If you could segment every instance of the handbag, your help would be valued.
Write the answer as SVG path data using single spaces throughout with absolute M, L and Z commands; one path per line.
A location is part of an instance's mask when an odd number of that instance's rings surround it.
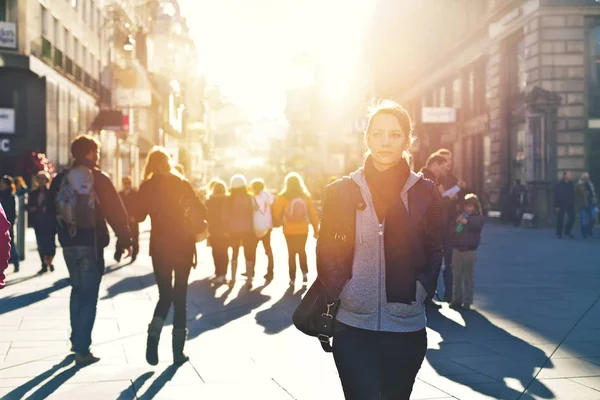
M 336 314 L 339 307 L 339 300 L 333 301 L 328 300 L 326 290 L 321 281 L 317 278 L 305 295 L 293 315 L 292 319 L 296 328 L 305 334 L 311 336 L 318 338 L 322 347 L 325 352 L 333 352 L 330 340 L 332 338 Z

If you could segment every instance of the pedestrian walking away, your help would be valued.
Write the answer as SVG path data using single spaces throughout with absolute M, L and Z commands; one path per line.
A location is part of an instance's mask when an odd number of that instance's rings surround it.
M 385 101 L 372 110 L 365 134 L 369 154 L 362 168 L 351 174 L 350 178 L 339 180 L 327 187 L 324 203 L 320 233 L 317 243 L 317 257 L 318 279 L 324 286 L 332 302 L 340 299 L 333 332 L 333 353 L 346 399 L 409 399 L 417 373 L 421 367 L 427 348 L 425 298 L 434 294 L 443 256 L 442 243 L 443 222 L 440 218 L 440 193 L 434 183 L 411 171 L 406 159 L 412 139 L 412 125 L 408 113 L 399 105 L 390 101 Z
M 271 235 L 273 227 L 272 208 L 275 201 L 275 196 L 267 190 L 264 180 L 260 179 L 255 179 L 250 184 L 253 194 L 253 201 L 254 211 L 253 224 L 255 233 L 260 243 L 262 243 L 267 257 L 267 271 L 264 277 L 267 282 L 273 281 L 274 275 L 274 258 L 271 243 Z
M 173 168 L 171 157 L 163 147 L 155 147 L 148 154 L 144 171 L 144 180 L 140 187 L 135 217 L 141 224 L 149 215 L 152 223 L 150 239 L 150 254 L 159 293 L 159 299 L 148 327 L 146 354 L 146 361 L 153 366 L 158 364 L 158 346 L 161 333 L 169 310 L 172 303 L 174 308 L 172 339 L 173 362 L 180 365 L 189 359 L 183 352 L 187 336 L 186 309 L 188 280 L 191 269 L 195 262 L 196 252 L 196 235 L 206 229 L 206 209 L 197 196 L 189 182 Z
M 252 195 L 249 193 L 247 181 L 244 175 L 240 174 L 236 174 L 231 177 L 230 182 L 230 193 L 227 199 L 227 230 L 232 248 L 231 269 L 231 282 L 233 285 L 236 281 L 238 262 L 239 250 L 243 245 L 246 271 L 242 274 L 247 277 L 247 285 L 251 286 L 254 278 L 256 255 L 256 251 L 258 240 L 254 232 L 253 219 L 254 208 Z
M 570 238 L 574 238 L 571 233 L 574 223 L 575 217 L 575 187 L 572 181 L 572 173 L 568 171 L 563 174 L 563 178 L 556 184 L 554 198 L 555 210 L 557 214 L 557 222 L 556 235 L 560 240 L 564 235 Z M 567 221 L 565 225 L 565 215 L 567 217 Z
M 581 233 L 583 237 L 593 236 L 593 229 L 595 217 L 595 210 L 597 201 L 594 187 L 590 179 L 589 173 L 584 172 L 575 187 L 575 210 L 579 213 Z
M 464 209 L 463 213 L 456 218 L 452 241 L 454 251 L 453 260 L 453 295 L 450 307 L 456 309 L 462 308 L 469 309 L 473 303 L 474 289 L 474 269 L 477 256 L 476 252 L 481 240 L 481 234 L 484 222 L 481 205 L 475 194 L 468 194 L 465 198 L 463 203 Z
M 132 248 L 131 263 L 135 262 L 139 253 L 139 225 L 134 215 L 138 200 L 138 191 L 133 188 L 131 177 L 127 176 L 122 179 L 122 184 L 123 190 L 119 192 L 122 201 L 127 211 L 129 218 L 129 226 L 132 239 Z M 118 242 L 114 254 L 115 261 L 120 262 L 124 249 L 119 246 Z
M 215 269 L 215 274 L 213 282 L 217 284 L 222 284 L 226 283 L 226 278 L 229 261 L 229 257 L 228 252 L 230 239 L 227 233 L 227 202 L 228 191 L 226 183 L 221 180 L 214 180 L 209 187 L 209 196 L 207 202 L 207 217 L 210 239 L 210 243 Z
M 288 250 L 288 259 L 290 286 L 294 286 L 296 277 L 296 256 L 298 256 L 301 271 L 303 275 L 303 284 L 307 284 L 308 280 L 308 265 L 306 251 L 305 249 L 309 231 L 309 226 L 312 225 L 313 229 L 313 235 L 316 239 L 319 234 L 318 218 L 315 206 L 312 200 L 311 195 L 306 187 L 302 178 L 298 173 L 292 172 L 285 177 L 283 190 L 279 194 L 276 199 L 273 209 L 273 218 L 277 219 L 283 226 L 283 230 Z
M 119 196 L 108 175 L 99 169 L 100 143 L 90 135 L 79 135 L 72 141 L 71 150 L 74 161 L 70 167 L 56 176 L 50 187 L 50 195 L 49 212 L 55 225 L 52 229 L 57 232 L 72 285 L 70 300 L 71 342 L 77 364 L 84 365 L 100 361 L 90 351 L 100 284 L 105 267 L 103 252 L 110 242 L 107 221 L 115 232 L 120 245 L 126 249 L 128 257 L 131 252 L 131 239 L 128 224 L 128 216 Z M 48 264 L 52 264 L 52 260 L 48 260 Z
M 4 210 L 0 204 L 0 289 L 4 288 L 5 284 L 5 272 L 9 265 L 11 240 L 10 235 L 10 224 L 7 219 Z
M 41 268 L 39 273 L 54 272 L 54 266 L 52 262 L 56 251 L 55 233 L 54 229 L 55 225 L 53 220 L 57 217 L 51 211 L 49 205 L 53 201 L 50 195 L 49 188 L 51 181 L 50 175 L 46 171 L 41 171 L 36 174 L 37 184 L 37 188 L 30 192 L 27 205 L 28 217 L 28 225 L 34 228 L 38 250 L 41 262 Z

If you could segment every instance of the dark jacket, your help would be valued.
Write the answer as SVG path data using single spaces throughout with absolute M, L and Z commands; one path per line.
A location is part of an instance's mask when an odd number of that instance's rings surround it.
M 50 189 L 49 213 L 52 217 L 53 228 L 58 234 L 59 241 L 62 247 L 83 246 L 97 246 L 101 248 L 108 246 L 110 239 L 107 223 L 108 222 L 116 234 L 119 244 L 124 248 L 128 248 L 131 244 L 131 237 L 128 222 L 128 215 L 114 186 L 108 174 L 95 167 L 92 170 L 94 181 L 94 190 L 98 200 L 95 207 L 96 213 L 96 224 L 95 228 L 87 229 L 78 228 L 77 235 L 73 238 L 70 237 L 66 227 L 57 222 L 56 213 L 56 197 L 62 181 L 64 177 L 64 172 L 57 175 L 52 182 Z
M 252 197 L 251 195 L 243 191 L 233 189 L 227 200 L 227 232 L 236 235 L 253 233 L 253 217 L 254 209 Z
M 121 191 L 118 193 L 124 205 L 130 219 L 129 222 L 131 234 L 137 236 L 139 233 L 139 225 L 135 217 L 135 210 L 138 204 L 138 196 L 139 194 L 137 190 L 133 189 L 132 188 L 129 192 Z
M 55 216 L 51 212 L 50 206 L 51 208 L 52 197 L 49 190 L 46 191 L 44 198 L 40 203 L 39 199 L 42 190 L 38 188 L 30 192 L 29 194 L 27 206 L 28 216 L 28 225 L 38 231 L 42 230 L 54 233 L 53 229 Z
M 574 205 L 576 210 L 587 209 L 590 205 L 590 198 L 587 186 L 585 182 L 581 181 L 575 184 Z
M 440 184 L 439 180 L 431 170 L 427 168 L 423 168 L 421 171 L 422 174 L 425 179 L 429 179 L 430 180 L 436 184 L 436 186 Z
M 7 219 L 10 224 L 14 225 L 16 218 L 16 196 L 12 193 L 11 189 L 7 189 L 0 192 L 0 202 L 4 210 Z
M 0 207 L 0 289 L 4 288 L 4 283 L 5 275 L 4 273 L 7 268 L 9 263 L 11 246 L 10 229 L 10 225 L 1 206 Z
M 481 238 L 481 234 L 484 223 L 484 217 L 481 215 L 471 215 L 467 217 L 469 223 L 463 226 L 463 230 L 459 232 L 454 231 L 452 237 L 453 248 L 462 251 L 471 251 L 476 250 L 479 246 Z
M 227 204 L 228 200 L 227 196 L 224 195 L 220 196 L 211 196 L 207 201 L 207 220 L 211 237 L 223 238 L 227 232 L 227 225 L 228 221 L 227 216 Z
M 554 199 L 555 207 L 564 210 L 570 210 L 574 209 L 575 203 L 575 188 L 573 182 L 569 181 L 561 180 L 556 184 L 555 189 Z
M 153 258 L 158 257 L 163 260 L 167 259 L 172 262 L 174 266 L 179 267 L 191 266 L 194 262 L 195 248 L 195 238 L 185 231 L 182 226 L 186 217 L 181 203 L 183 199 L 190 199 L 195 210 L 194 214 L 198 214 L 202 221 L 206 221 L 206 209 L 198 198 L 191 185 L 187 180 L 171 173 L 166 174 L 155 174 L 149 179 L 143 182 L 139 189 L 137 206 L 135 216 L 138 222 L 143 222 L 149 214 L 151 221 L 150 254 Z
M 346 284 L 352 277 L 355 241 L 357 234 L 357 213 L 367 208 L 358 185 L 348 177 L 337 181 L 327 186 L 325 192 L 319 237 L 317 241 L 317 264 L 318 276 L 332 300 L 337 299 Z M 438 190 L 431 181 L 421 179 L 408 192 L 408 201 L 410 213 L 409 226 L 405 231 L 410 237 L 397 239 L 397 244 L 409 243 L 408 252 L 405 258 L 388 260 L 386 255 L 386 263 L 411 263 L 407 267 L 418 271 L 417 279 L 430 295 L 434 294 L 442 259 L 442 248 L 441 235 L 443 227 L 440 217 L 440 202 Z M 397 250 L 388 248 L 391 244 L 386 241 L 384 251 L 388 254 L 400 254 Z M 397 201 L 402 202 L 400 192 Z M 388 292 L 388 297 L 394 294 Z

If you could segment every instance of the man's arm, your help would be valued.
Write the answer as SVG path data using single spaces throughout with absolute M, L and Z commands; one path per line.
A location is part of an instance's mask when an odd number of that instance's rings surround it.
M 116 189 L 107 175 L 100 171 L 95 171 L 95 177 L 96 193 L 99 199 L 100 205 L 104 216 L 116 234 L 120 245 L 124 248 L 130 247 L 131 243 L 131 234 L 129 228 L 129 219 L 126 210 Z

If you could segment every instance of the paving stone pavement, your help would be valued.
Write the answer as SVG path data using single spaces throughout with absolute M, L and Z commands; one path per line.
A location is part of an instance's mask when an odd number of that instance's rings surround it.
M 178 368 L 171 365 L 170 320 L 160 343 L 160 364 L 154 368 L 145 364 L 145 332 L 158 296 L 147 251 L 149 232 L 142 233 L 142 256 L 132 265 L 113 265 L 110 248 L 106 251 L 107 270 L 102 283 L 92 350 L 102 361 L 86 368 L 76 368 L 68 351 L 69 318 L 68 309 L 69 288 L 62 253 L 57 253 L 55 272 L 39 276 L 33 233 L 29 230 L 27 258 L 19 274 L 9 274 L 8 286 L 0 292 L 0 399 L 300 399 L 343 399 L 332 356 L 323 352 L 315 339 L 300 334 L 291 324 L 291 315 L 305 290 L 299 283 L 294 290 L 288 289 L 286 245 L 280 232 L 275 234 L 276 279 L 268 286 L 259 278 L 252 289 L 245 288 L 241 277 L 235 287 L 212 287 L 208 280 L 213 268 L 209 249 L 199 244 L 200 266 L 191 273 L 188 297 L 188 326 L 191 333 L 186 349 L 192 360 Z M 417 378 L 412 399 L 600 399 L 600 239 L 555 240 L 550 230 L 517 229 L 487 224 L 476 267 L 476 294 L 474 310 L 459 313 L 446 307 L 430 311 L 428 333 L 429 351 Z M 309 240 L 310 279 L 314 279 L 314 240 Z M 260 253 L 256 272 L 261 277 L 267 259 Z

